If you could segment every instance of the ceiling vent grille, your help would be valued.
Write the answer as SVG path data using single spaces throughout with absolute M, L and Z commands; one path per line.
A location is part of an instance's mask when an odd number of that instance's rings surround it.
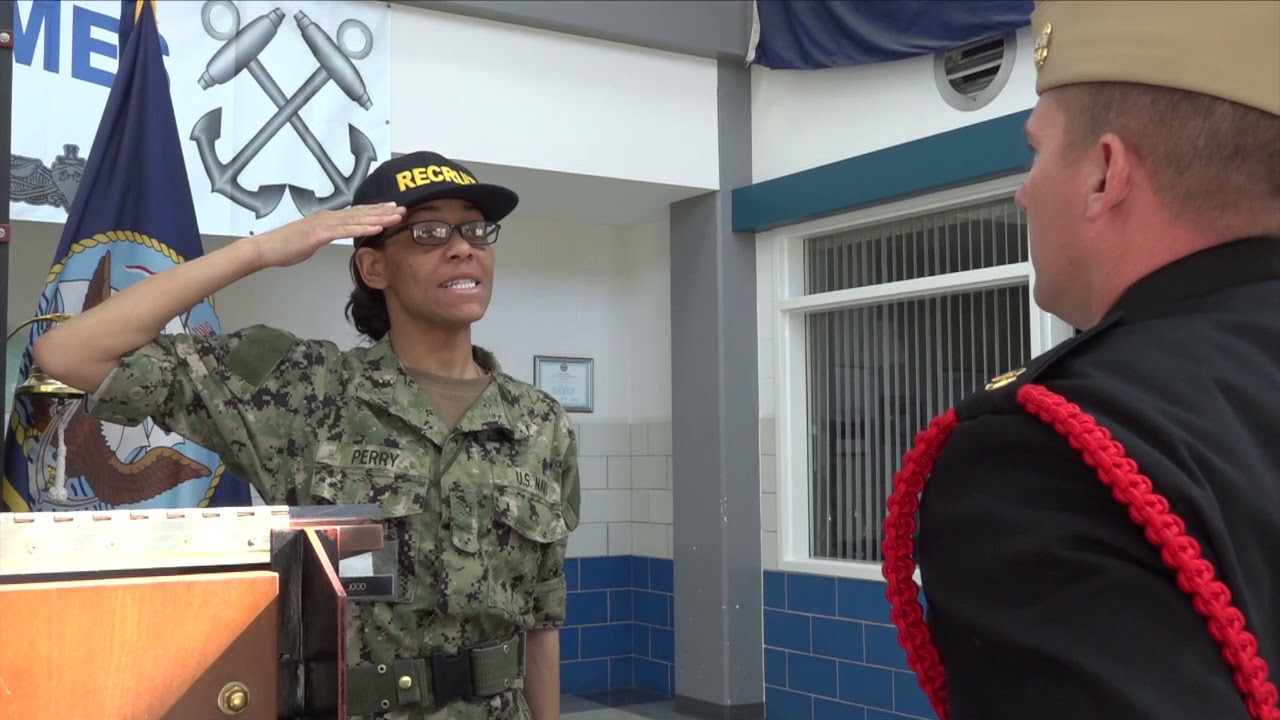
M 996 97 L 1006 84 L 1016 59 L 1016 33 L 1010 33 L 1003 36 L 983 39 L 952 50 L 935 54 L 935 79 L 939 92 L 947 103 L 958 110 L 969 111 L 983 107 Z

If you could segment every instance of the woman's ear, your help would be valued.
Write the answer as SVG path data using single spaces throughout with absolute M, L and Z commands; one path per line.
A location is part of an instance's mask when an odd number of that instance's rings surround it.
M 379 290 L 385 289 L 388 283 L 385 272 L 385 256 L 382 250 L 369 247 L 362 247 L 356 251 L 355 258 L 356 268 L 364 282 L 370 289 Z

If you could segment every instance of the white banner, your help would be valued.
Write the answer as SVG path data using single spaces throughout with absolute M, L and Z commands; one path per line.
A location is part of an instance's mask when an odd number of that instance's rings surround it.
M 349 1 L 158 0 L 157 15 L 188 177 L 202 234 L 242 236 L 275 228 L 321 207 L 348 206 L 352 192 L 372 167 L 390 157 L 391 12 L 385 3 Z M 80 181 L 116 69 L 120 0 L 17 0 L 16 5 L 13 86 L 11 215 L 12 219 L 63 223 Z

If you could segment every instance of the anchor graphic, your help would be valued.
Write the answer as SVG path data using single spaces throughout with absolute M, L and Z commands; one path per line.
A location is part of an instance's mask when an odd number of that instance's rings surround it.
M 222 163 L 214 146 L 221 137 L 222 108 L 216 108 L 197 120 L 191 133 L 213 191 L 254 212 L 259 220 L 274 211 L 285 193 L 286 184 L 268 184 L 253 190 L 241 186 L 238 176 L 285 124 L 290 124 L 335 187 L 331 194 L 319 199 L 311 189 L 287 185 L 292 201 L 304 217 L 319 209 L 336 209 L 349 205 L 356 188 L 364 179 L 378 155 L 371 141 L 356 126 L 349 124 L 349 145 L 353 160 L 351 175 L 343 174 L 298 113 L 331 80 L 366 111 L 372 104 L 361 76 L 351 61 L 366 58 L 374 46 L 371 32 L 366 24 L 350 18 L 337 28 L 338 44 L 301 10 L 294 16 L 303 38 L 319 66 L 293 96 L 288 98 L 257 58 L 275 36 L 286 14 L 278 7 L 241 27 L 238 9 L 230 0 L 207 0 L 202 9 L 202 23 L 208 35 L 225 42 L 208 63 L 198 82 L 203 89 L 228 82 L 246 68 L 278 110 L 228 162 Z M 222 32 L 213 27 L 212 13 L 220 7 L 231 14 L 230 29 Z M 364 45 L 355 51 L 342 43 L 348 30 L 356 30 L 364 37 Z

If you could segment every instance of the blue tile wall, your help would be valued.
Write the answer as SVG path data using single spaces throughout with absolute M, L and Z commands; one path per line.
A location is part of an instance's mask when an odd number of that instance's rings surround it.
M 909 667 L 890 619 L 884 583 L 797 573 L 764 572 L 764 652 L 766 717 L 771 720 L 937 720 Z
M 566 623 L 561 632 L 561 681 L 563 693 L 579 693 L 636 688 L 670 698 L 674 688 L 674 609 L 673 564 L 672 560 L 635 556 L 569 558 L 565 564 L 568 598 Z

